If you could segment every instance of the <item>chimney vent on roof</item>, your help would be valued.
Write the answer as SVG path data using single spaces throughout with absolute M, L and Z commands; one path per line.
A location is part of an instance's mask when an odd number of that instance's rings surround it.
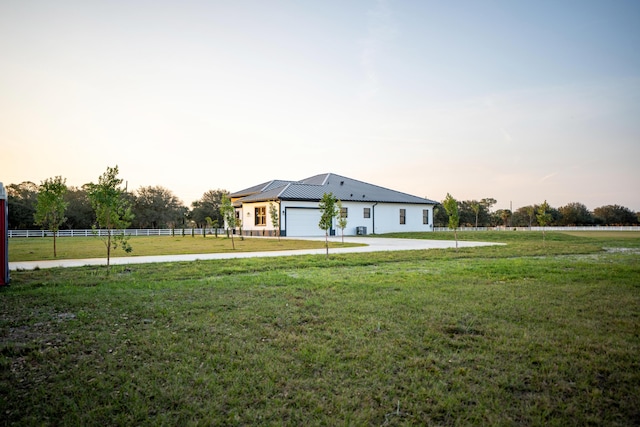
M 344 185 L 344 181 L 340 181 L 340 184 L 341 186 Z

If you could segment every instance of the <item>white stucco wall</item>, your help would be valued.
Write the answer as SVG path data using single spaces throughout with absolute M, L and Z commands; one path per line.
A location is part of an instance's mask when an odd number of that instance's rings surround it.
M 366 227 L 367 234 L 380 234 L 394 232 L 410 232 L 433 231 L 433 205 L 415 205 L 384 203 L 343 202 L 343 207 L 348 208 L 347 226 L 344 230 L 344 235 L 357 235 L 357 227 Z M 263 231 L 268 234 L 274 230 L 271 219 L 268 202 L 244 204 L 242 208 L 238 209 L 243 222 L 242 227 L 244 232 L 256 235 L 261 235 Z M 293 221 L 287 221 L 287 213 L 291 216 L 299 213 L 303 209 L 318 209 L 318 202 L 290 201 L 281 201 L 279 208 L 279 213 L 283 235 L 289 236 L 304 235 L 319 235 L 323 233 L 317 226 L 317 222 L 314 218 L 303 234 L 297 234 L 295 230 L 287 230 L 287 223 Z M 255 225 L 255 208 L 263 205 L 266 209 L 266 226 Z M 400 224 L 400 209 L 406 209 L 406 224 Z M 423 209 L 428 209 L 429 220 L 427 225 L 423 224 Z M 335 235 L 341 235 L 342 231 L 337 226 L 337 221 L 334 221 Z M 364 218 L 364 208 L 370 208 L 370 218 Z
M 433 205 L 416 205 L 384 203 L 380 203 L 375 206 L 375 234 L 381 234 L 395 232 L 410 232 L 433 231 Z M 405 224 L 400 224 L 400 209 L 406 209 Z M 428 224 L 423 224 L 423 210 L 427 208 L 429 217 Z
M 243 204 L 243 207 L 235 210 L 240 212 L 240 217 L 242 220 L 242 228 L 244 232 L 254 231 L 260 234 L 264 231 L 273 231 L 274 229 L 271 218 L 270 211 L 270 202 L 260 202 L 256 203 L 251 203 Z M 266 211 L 266 225 L 255 225 L 255 209 L 258 207 L 265 207 Z M 277 207 L 278 203 L 271 202 Z

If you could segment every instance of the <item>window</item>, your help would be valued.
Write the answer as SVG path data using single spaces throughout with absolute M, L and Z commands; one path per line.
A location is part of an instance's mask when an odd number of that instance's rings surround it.
M 406 224 L 406 209 L 400 209 L 400 224 Z
M 424 209 L 423 212 L 423 224 L 429 224 L 429 211 L 428 209 Z
M 370 218 L 370 216 L 371 208 L 364 208 L 363 214 L 363 218 Z
M 348 208 L 346 207 L 342 207 L 340 213 L 340 218 L 347 218 L 348 216 Z
M 255 225 L 265 226 L 266 224 L 266 206 L 262 206 L 260 207 L 256 207 L 255 210 Z

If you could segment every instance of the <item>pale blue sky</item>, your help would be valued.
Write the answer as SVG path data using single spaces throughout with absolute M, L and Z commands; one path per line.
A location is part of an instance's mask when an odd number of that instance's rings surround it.
M 238 190 L 272 179 L 300 179 L 327 171 L 440 201 L 449 192 L 459 200 L 497 198 L 497 208 L 518 207 L 547 200 L 555 207 L 579 201 L 591 208 L 616 203 L 640 211 L 640 1 L 291 1 L 2 1 L 0 5 L 0 181 L 9 184 L 61 175 L 73 186 L 96 180 L 109 167 L 117 164 L 130 189 L 156 184 L 170 189 L 188 205 L 210 189 Z

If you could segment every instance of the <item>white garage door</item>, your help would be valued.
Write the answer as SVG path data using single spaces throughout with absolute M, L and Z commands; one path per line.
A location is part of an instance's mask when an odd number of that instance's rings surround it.
M 286 234 L 288 237 L 295 236 L 324 236 L 324 230 L 320 229 L 318 225 L 320 220 L 321 214 L 319 209 L 307 208 L 286 208 Z

